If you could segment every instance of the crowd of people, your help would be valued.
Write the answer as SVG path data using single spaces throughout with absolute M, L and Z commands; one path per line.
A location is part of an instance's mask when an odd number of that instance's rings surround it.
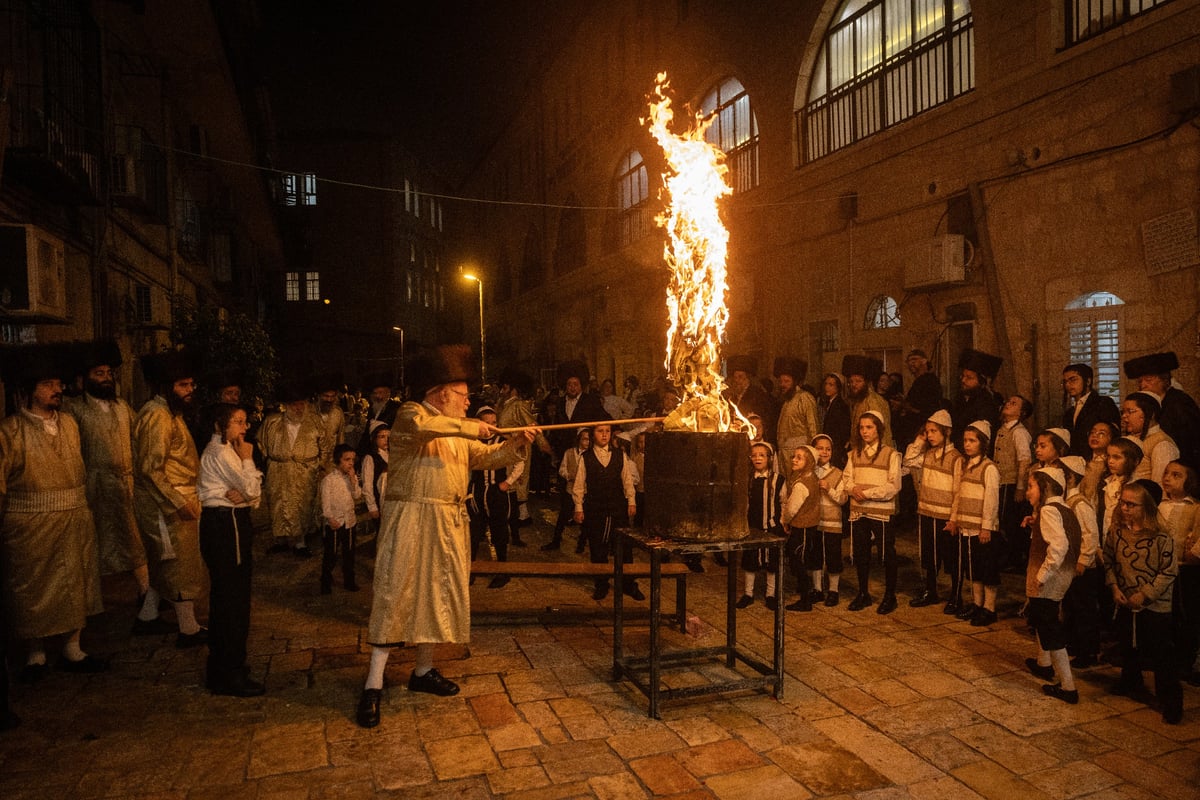
M 314 536 L 321 542 L 320 594 L 332 594 L 338 566 L 343 591 L 357 591 L 358 539 L 377 530 L 368 676 L 356 711 L 359 725 L 377 725 L 387 656 L 401 642 L 417 646 L 409 689 L 447 696 L 458 691 L 432 664 L 433 644 L 467 640 L 469 565 L 482 551 L 500 562 L 521 546 L 536 495 L 558 507 L 557 521 L 542 551 L 558 551 L 568 525 L 580 526 L 576 549 L 595 563 L 608 562 L 616 529 L 639 524 L 644 514 L 644 441 L 652 423 L 680 402 L 669 383 L 595 381 L 579 360 L 560 364 L 554 387 L 537 391 L 530 376 L 511 368 L 480 392 L 466 348 L 444 347 L 419 355 L 406 367 L 408 403 L 398 399 L 386 375 L 369 382 L 364 396 L 350 396 L 337 378 L 282 382 L 274 395 L 279 407 L 264 416 L 244 406 L 237 374 L 208 375 L 208 407 L 195 408 L 201 364 L 187 352 L 169 351 L 139 358 L 152 397 L 136 412 L 117 393 L 115 376 L 124 359 L 113 342 L 21 349 L 2 366 L 17 407 L 0 425 L 0 560 L 5 642 L 20 641 L 18 680 L 35 684 L 51 669 L 95 674 L 109 665 L 81 646 L 86 618 L 101 611 L 100 575 L 131 573 L 139 593 L 133 635 L 174 635 L 177 648 L 207 646 L 206 687 L 213 693 L 250 698 L 266 691 L 246 668 L 254 546 L 252 511 L 266 500 L 271 553 L 307 559 Z M 1200 457 L 1200 409 L 1172 380 L 1175 354 L 1159 353 L 1126 361 L 1124 374 L 1138 385 L 1117 403 L 1096 389 L 1090 366 L 1070 363 L 1062 371 L 1062 420 L 1036 432 L 1028 427 L 1034 404 L 1021 394 L 1002 398 L 992 388 L 1003 361 L 971 349 L 958 362 L 958 389 L 949 399 L 923 350 L 907 356 L 910 385 L 875 359 L 854 354 L 811 387 L 803 359 L 777 357 L 770 379 L 759 378 L 753 357 L 729 357 L 727 398 L 751 427 L 748 527 L 780 535 L 795 594 L 790 613 L 840 605 L 845 564 L 855 569 L 849 610 L 892 614 L 901 607 L 896 538 L 912 536 L 923 578 L 906 605 L 935 606 L 975 627 L 995 624 L 1002 572 L 1019 570 L 1026 578 L 1023 612 L 1038 641 L 1027 665 L 1050 696 L 1077 703 L 1073 672 L 1112 658 L 1122 665 L 1115 692 L 1139 693 L 1143 667 L 1152 670 L 1164 721 L 1180 721 L 1183 679 L 1196 684 L 1200 620 L 1200 523 L 1196 511 Z M 742 609 L 753 605 L 760 576 L 767 607 L 776 609 L 790 589 L 774 583 L 773 550 L 744 552 Z M 211 585 L 207 628 L 196 617 L 206 576 Z M 592 596 L 603 601 L 611 583 L 599 577 Z M 617 590 L 644 600 L 635 580 Z M 871 583 L 875 559 L 882 565 L 882 586 Z M 488 586 L 500 590 L 510 579 L 501 573 Z

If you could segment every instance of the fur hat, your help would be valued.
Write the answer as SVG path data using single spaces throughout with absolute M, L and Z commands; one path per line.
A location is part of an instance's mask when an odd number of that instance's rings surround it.
M 944 409 L 939 409 L 927 418 L 926 422 L 932 422 L 946 428 L 953 428 L 953 421 L 948 411 Z
M 188 378 L 196 378 L 200 371 L 196 358 L 190 352 L 183 350 L 169 350 L 140 356 L 141 369 L 147 383 L 155 387 L 163 387 Z
M 867 383 L 873 387 L 884 370 L 883 363 L 877 359 L 857 354 L 849 354 L 843 357 L 841 373 L 847 377 L 851 375 L 862 375 Z
M 977 420 L 967 425 L 967 429 L 973 429 L 984 437 L 990 442 L 992 435 L 992 427 L 990 422 L 986 420 Z
M 749 376 L 753 376 L 757 375 L 757 360 L 754 356 L 746 354 L 730 355 L 727 360 L 726 371 L 727 377 L 737 371 L 741 371 L 745 373 Z
M 515 389 L 520 397 L 527 398 L 532 395 L 534 386 L 534 380 L 530 375 L 512 367 L 508 367 L 500 373 L 497 384 L 510 386 Z
M 558 386 L 563 387 L 570 378 L 574 377 L 578 379 L 583 387 L 586 388 L 590 380 L 590 373 L 587 364 L 581 360 L 576 360 L 565 361 L 559 364 L 556 370 L 556 382 Z
M 802 359 L 788 356 L 780 356 L 775 358 L 773 368 L 773 375 L 777 378 L 785 374 L 791 376 L 795 383 L 802 383 L 806 378 L 808 366 L 807 362 Z
M 958 370 L 971 370 L 987 380 L 995 379 L 1003 363 L 1003 358 L 974 349 L 966 349 L 961 354 L 958 363 Z
M 1173 351 L 1168 351 L 1141 356 L 1124 362 L 1123 368 L 1127 378 L 1135 379 L 1148 375 L 1159 375 L 1169 373 L 1179 368 L 1178 358 Z
M 37 383 L 53 379 L 66 380 L 70 371 L 67 349 L 62 344 L 29 344 L 5 350 L 0 361 L 0 370 L 5 382 L 20 389 L 26 393 L 31 393 Z
M 89 343 L 81 350 L 78 364 L 84 373 L 98 366 L 108 366 L 115 370 L 123 364 L 123 356 L 119 345 L 114 339 L 106 339 Z
M 343 376 L 337 372 L 329 372 L 315 375 L 310 379 L 309 384 L 314 394 L 332 390 L 340 392 L 343 388 L 345 384 Z
M 419 352 L 407 362 L 405 372 L 408 383 L 412 390 L 412 398 L 421 401 L 431 389 L 447 384 L 461 382 L 472 384 L 478 379 L 478 371 L 472 351 L 468 345 L 442 345 L 432 349 Z
M 278 401 L 285 404 L 309 399 L 312 393 L 304 383 L 297 380 L 292 379 L 280 381 L 276 388 L 275 394 Z
M 386 387 L 390 390 L 395 388 L 397 384 L 392 373 L 387 371 L 381 371 L 368 374 L 363 378 L 362 387 L 368 393 L 378 387 Z M 406 370 L 406 376 L 408 375 Z

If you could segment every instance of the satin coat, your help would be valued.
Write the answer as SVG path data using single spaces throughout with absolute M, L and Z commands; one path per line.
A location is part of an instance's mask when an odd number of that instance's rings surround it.
M 140 536 L 134 511 L 133 446 L 133 411 L 125 400 L 101 401 L 85 393 L 65 409 L 78 421 L 83 459 L 87 469 L 86 488 L 88 501 L 95 523 L 100 571 L 102 575 L 117 574 L 130 571 L 147 563 L 146 552 Z
M 503 444 L 486 445 L 477 439 L 480 430 L 478 420 L 449 418 L 425 403 L 406 402 L 399 411 L 390 437 L 388 478 L 377 545 L 373 602 L 368 631 L 368 643 L 380 646 L 410 643 L 469 642 L 470 606 L 469 596 L 470 543 L 465 504 L 471 470 L 494 469 L 518 463 L 525 457 L 528 447 Z
M 86 500 L 85 475 L 77 424 L 70 416 L 60 413 L 57 418 L 58 435 L 47 434 L 40 421 L 32 419 L 23 411 L 0 421 L 0 496 L 5 506 L 0 531 L 0 580 L 12 635 L 22 639 L 34 639 L 72 632 L 84 628 L 87 616 L 103 612 L 93 519 Z
M 537 424 L 536 417 L 532 408 L 532 402 L 514 395 L 500 405 L 498 412 L 497 427 L 505 428 L 533 426 Z M 525 457 L 525 468 L 513 484 L 513 489 L 517 494 L 518 501 L 523 502 L 527 501 L 529 492 L 529 482 L 531 470 L 532 451 Z M 538 433 L 535 441 L 539 446 L 546 441 L 542 433 Z
M 272 533 L 275 538 L 299 538 L 315 527 L 317 486 L 321 468 L 330 462 L 333 446 L 327 436 L 325 424 L 320 415 L 310 407 L 301 418 L 294 443 L 289 448 L 285 413 L 276 413 L 266 417 L 259 435 L 259 445 L 269 462 L 266 475 L 266 491 L 271 515 Z

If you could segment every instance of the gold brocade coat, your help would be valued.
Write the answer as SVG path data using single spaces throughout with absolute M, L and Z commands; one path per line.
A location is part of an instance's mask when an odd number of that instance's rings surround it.
M 88 502 L 95 522 L 101 575 L 124 573 L 147 563 L 146 554 L 138 529 L 133 502 L 133 410 L 124 400 L 101 401 L 85 393 L 72 401 L 66 410 L 78 421 L 83 459 L 87 469 L 86 485 Z
M 276 413 L 266 417 L 259 435 L 259 445 L 268 462 L 266 477 L 266 493 L 272 521 L 272 533 L 275 538 L 296 538 L 304 535 L 314 526 L 315 502 L 320 468 L 330 461 L 332 448 L 327 439 L 323 419 L 310 407 L 302 416 L 294 443 L 289 447 L 285 413 Z
M 11 633 L 21 639 L 34 639 L 82 630 L 88 615 L 103 612 L 94 527 L 85 492 L 85 469 L 81 455 L 78 429 L 74 419 L 65 414 L 57 414 L 58 435 L 47 433 L 40 420 L 23 411 L 0 421 L 0 494 L 5 506 L 0 529 L 0 573 L 4 606 L 10 621 Z
M 163 397 L 157 395 L 142 406 L 134 421 L 134 508 L 150 568 L 151 585 L 167 600 L 194 600 L 202 589 L 203 569 L 199 549 L 199 522 L 181 518 L 177 511 L 196 498 L 199 460 L 194 441 L 183 417 L 172 413 Z
M 328 473 L 333 467 L 332 462 L 332 451 L 336 446 L 345 442 L 346 417 L 342 409 L 335 404 L 328 413 L 317 412 L 323 423 L 327 451 L 326 460 L 322 465 Z
M 500 406 L 497 417 L 497 426 L 502 428 L 525 427 L 536 425 L 536 418 L 531 408 L 531 402 L 514 395 Z M 531 450 L 524 460 L 524 469 L 513 485 L 513 489 L 517 494 L 519 501 L 523 502 L 528 499 L 532 454 Z M 538 433 L 536 443 L 540 446 L 546 441 L 542 433 Z
M 478 440 L 479 424 L 477 420 L 449 418 L 425 403 L 407 402 L 400 409 L 390 438 L 388 479 L 378 538 L 374 583 L 374 595 L 367 640 L 375 645 L 469 641 L 470 613 L 469 591 L 470 543 L 464 504 L 471 470 L 493 469 L 521 462 L 529 448 L 502 443 L 489 445 Z

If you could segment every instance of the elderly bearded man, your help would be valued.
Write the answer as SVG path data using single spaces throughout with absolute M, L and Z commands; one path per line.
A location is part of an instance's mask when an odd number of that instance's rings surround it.
M 423 400 L 406 402 L 396 417 L 389 444 L 389 471 L 378 539 L 373 601 L 368 633 L 372 651 L 368 676 L 357 709 L 356 720 L 362 728 L 379 725 L 384 672 L 391 649 L 404 642 L 416 644 L 416 664 L 408 683 L 408 690 L 446 696 L 457 694 L 460 688 L 433 668 L 433 646 L 440 642 L 468 642 L 470 622 L 469 582 L 470 540 L 465 517 L 465 501 L 471 469 L 487 470 L 515 464 L 524 459 L 536 432 L 527 430 L 504 443 L 488 445 L 480 441 L 493 435 L 493 427 L 479 420 L 465 418 L 469 400 L 468 385 L 475 374 L 468 347 L 455 344 L 418 356 L 405 368 L 414 396 Z
M 332 446 L 328 439 L 324 422 L 308 401 L 307 393 L 296 383 L 282 385 L 278 392 L 285 411 L 272 414 L 264 421 L 259 438 L 259 445 L 268 462 L 266 485 L 274 542 L 269 552 L 286 552 L 290 547 L 294 555 L 305 559 L 311 555 L 307 542 L 307 535 L 315 526 L 315 506 L 319 474 L 322 467 L 331 462 Z

